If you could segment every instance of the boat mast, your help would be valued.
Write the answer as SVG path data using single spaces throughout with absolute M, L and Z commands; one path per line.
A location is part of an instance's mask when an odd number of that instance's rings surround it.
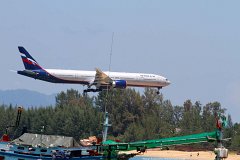
M 107 111 L 107 106 L 109 103 L 108 104 L 109 100 L 109 92 L 108 92 L 110 88 L 110 86 L 107 86 L 106 101 L 107 103 L 105 105 L 105 109 L 104 107 L 105 113 L 105 118 L 103 126 L 103 140 L 101 141 L 105 142 L 107 139 L 108 127 L 112 126 L 110 125 L 112 124 L 109 124 L 108 112 Z M 112 51 L 113 45 L 114 35 L 114 31 L 112 34 L 112 38 L 110 52 L 109 67 L 108 76 L 110 76 L 111 67 Z
M 103 141 L 104 143 L 107 139 L 108 127 L 112 126 L 111 125 L 110 123 L 109 125 L 109 121 L 108 112 L 105 112 L 105 118 L 103 126 L 104 130 L 103 133 Z

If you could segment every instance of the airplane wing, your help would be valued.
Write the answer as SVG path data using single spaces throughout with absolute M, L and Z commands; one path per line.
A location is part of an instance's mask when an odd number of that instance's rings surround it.
M 95 76 L 94 83 L 98 88 L 102 86 L 106 86 L 112 83 L 113 80 L 106 74 L 100 70 L 101 69 L 96 68 L 96 72 Z

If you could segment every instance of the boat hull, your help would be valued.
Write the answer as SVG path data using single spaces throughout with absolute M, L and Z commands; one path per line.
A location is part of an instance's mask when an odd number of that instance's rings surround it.
M 105 156 L 89 156 L 73 157 L 60 157 L 54 158 L 51 156 L 36 156 L 32 155 L 15 153 L 10 151 L 0 151 L 0 160 L 102 160 L 107 159 L 103 157 Z

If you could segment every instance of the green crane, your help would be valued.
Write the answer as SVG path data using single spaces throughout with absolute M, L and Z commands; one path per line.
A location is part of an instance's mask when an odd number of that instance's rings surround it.
M 217 125 L 216 123 L 217 128 L 216 130 L 212 132 L 208 132 L 183 136 L 174 137 L 157 139 L 140 141 L 125 143 L 120 143 L 110 140 L 104 141 L 102 144 L 102 149 L 105 153 L 107 155 L 113 155 L 117 154 L 118 151 L 124 151 L 137 150 L 138 154 L 146 151 L 146 149 L 161 147 L 190 144 L 208 142 L 212 142 L 216 141 L 217 143 L 217 149 L 216 147 L 214 151 L 216 155 L 216 156 L 215 160 L 221 160 L 228 157 L 228 151 L 225 147 L 224 149 L 222 142 L 229 139 L 223 139 L 223 127 L 226 127 L 227 122 L 226 121 L 226 117 L 222 115 L 219 115 L 217 121 Z

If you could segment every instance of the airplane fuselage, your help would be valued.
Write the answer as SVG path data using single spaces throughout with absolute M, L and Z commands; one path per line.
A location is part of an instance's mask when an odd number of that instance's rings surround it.
M 94 81 L 95 77 L 96 71 L 71 70 L 51 69 L 45 69 L 45 73 L 40 70 L 32 70 L 30 71 L 26 70 L 22 71 L 18 71 L 18 74 L 24 75 L 33 78 L 50 82 L 55 83 L 62 83 L 77 84 L 88 85 L 92 83 Z M 165 77 L 158 75 L 154 74 L 138 73 L 114 72 L 103 72 L 106 74 L 112 79 L 115 80 L 125 80 L 127 84 L 127 86 L 138 87 L 154 87 L 159 88 L 164 87 L 170 84 L 170 83 Z
M 19 50 L 25 69 L 25 70 L 16 72 L 19 74 L 33 78 L 49 82 L 56 83 L 60 83 L 77 84 L 86 85 L 89 87 L 83 92 L 96 92 L 101 91 L 104 89 L 117 88 L 121 88 L 123 89 L 129 86 L 134 87 L 154 87 L 159 89 L 166 86 L 170 84 L 170 81 L 164 77 L 159 75 L 154 74 L 138 73 L 116 72 L 104 72 L 97 68 L 95 71 L 73 70 L 50 69 L 46 69 L 42 68 L 32 56 L 26 51 L 24 47 L 18 46 Z M 95 89 L 91 87 L 95 85 Z

